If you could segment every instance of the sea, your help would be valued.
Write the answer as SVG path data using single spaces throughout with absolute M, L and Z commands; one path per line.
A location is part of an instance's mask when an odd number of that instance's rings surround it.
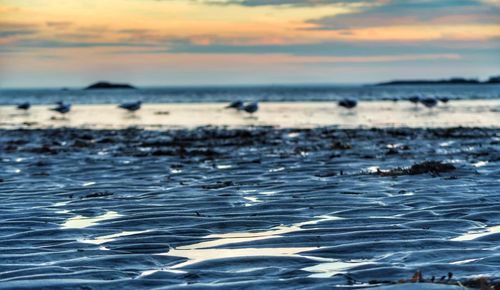
M 484 85 L 415 85 L 393 86 L 355 85 L 303 85 L 289 86 L 279 85 L 257 86 L 223 86 L 159 87 L 143 87 L 127 90 L 85 90 L 81 88 L 72 88 L 14 89 L 0 88 L 0 105 L 11 105 L 22 102 L 29 102 L 33 104 L 51 104 L 61 101 L 77 104 L 112 104 L 122 102 L 141 100 L 145 103 L 202 103 L 227 102 L 236 100 L 268 102 L 296 102 L 335 101 L 346 98 L 353 98 L 361 101 L 368 100 L 403 100 L 412 96 L 446 98 L 451 100 L 462 99 L 500 99 L 500 85 Z

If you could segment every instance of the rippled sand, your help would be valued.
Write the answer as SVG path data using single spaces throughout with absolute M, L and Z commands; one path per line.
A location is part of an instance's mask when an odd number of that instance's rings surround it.
M 445 104 L 440 103 L 437 107 L 430 109 L 426 108 L 421 105 L 417 106 L 407 101 L 394 102 L 390 101 L 370 101 L 360 102 L 357 108 L 349 110 L 339 107 L 333 102 L 261 103 L 259 112 L 253 116 L 233 110 L 224 109 L 225 104 L 220 103 L 186 104 L 147 104 L 139 111 L 135 113 L 124 112 L 115 105 L 75 105 L 72 111 L 63 118 L 59 115 L 49 110 L 48 106 L 35 106 L 28 112 L 21 112 L 10 106 L 0 106 L 0 127 L 9 128 L 23 126 L 42 128 L 51 127 L 125 128 L 131 126 L 138 126 L 151 129 L 166 128 L 191 128 L 210 125 L 215 126 L 244 127 L 251 125 L 258 126 L 269 126 L 289 128 L 307 128 L 336 125 L 343 128 L 372 127 L 451 127 L 455 126 L 476 127 L 497 127 L 500 122 L 500 99 L 491 100 L 455 100 Z
M 499 163 L 500 129 L 343 129 L 327 128 L 305 129 L 258 128 L 228 129 L 206 128 L 161 131 L 60 129 L 26 130 L 0 130 L 0 289 L 40 288 L 147 289 L 165 287 L 274 289 L 370 287 L 409 278 L 420 269 L 426 278 L 446 276 L 449 271 L 453 273 L 452 281 L 463 281 L 479 275 L 498 280 L 500 271 L 500 231 Z M 424 161 L 444 162 L 449 170 L 399 170 Z

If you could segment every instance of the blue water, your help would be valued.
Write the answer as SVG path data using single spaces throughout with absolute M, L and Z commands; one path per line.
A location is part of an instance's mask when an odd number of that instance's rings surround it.
M 228 87 L 161 87 L 141 88 L 134 90 L 97 90 L 87 91 L 80 89 L 0 89 L 0 105 L 9 105 L 21 102 L 28 101 L 34 104 L 50 104 L 61 100 L 78 104 L 106 104 L 139 100 L 148 103 L 185 103 L 208 102 L 226 102 L 238 99 L 249 101 L 333 101 L 348 97 L 363 100 L 405 99 L 414 95 L 436 97 L 447 97 L 451 99 L 491 99 L 500 98 L 500 85 L 433 85 L 431 86 L 262 86 Z

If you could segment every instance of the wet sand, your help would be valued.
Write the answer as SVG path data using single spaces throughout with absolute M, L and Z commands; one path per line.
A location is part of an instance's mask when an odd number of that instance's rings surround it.
M 35 106 L 28 112 L 21 112 L 10 106 L 0 106 L 0 127 L 7 128 L 16 128 L 21 126 L 34 128 L 67 127 L 80 128 L 111 129 L 126 128 L 130 126 L 137 126 L 150 129 L 171 128 L 195 128 L 201 126 L 225 126 L 232 127 L 269 126 L 285 128 L 310 128 L 335 125 L 342 128 L 375 127 L 381 128 L 388 127 L 454 127 L 458 126 L 471 127 L 497 127 L 500 122 L 500 99 L 490 100 L 453 100 L 446 104 L 441 103 L 433 109 L 428 109 L 421 105 L 417 106 L 407 101 L 394 102 L 390 101 L 368 101 L 360 102 L 357 108 L 349 110 L 340 107 L 334 102 L 261 103 L 259 112 L 253 116 L 233 110 L 224 109 L 225 103 L 171 104 L 145 104 L 141 110 L 135 113 L 124 112 L 115 105 L 74 105 L 73 110 L 63 118 L 59 114 L 49 111 L 50 106 Z
M 440 285 L 463 283 L 477 276 L 489 277 L 491 283 L 498 283 L 500 268 L 500 199 L 499 194 L 500 128 L 455 128 L 433 129 L 388 128 L 384 129 L 342 129 L 331 127 L 282 129 L 267 127 L 235 129 L 205 127 L 193 129 L 159 130 L 126 129 L 122 130 L 54 129 L 0 129 L 0 289 L 32 288 L 69 289 L 84 287 L 95 289 L 209 288 L 226 289 L 345 289 L 373 287 L 410 279 L 418 269 L 428 281 L 433 276 L 444 284 L 436 285 L 426 284 L 428 289 L 441 289 Z M 264 105 L 258 121 L 272 108 Z M 69 122 L 77 121 L 79 106 Z

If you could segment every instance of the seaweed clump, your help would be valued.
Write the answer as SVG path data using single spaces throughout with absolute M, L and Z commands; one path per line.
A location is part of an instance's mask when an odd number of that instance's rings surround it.
M 369 284 L 376 284 L 380 285 L 387 284 L 398 284 L 417 283 L 438 284 L 454 286 L 458 286 L 467 289 L 466 288 L 485 290 L 496 290 L 500 289 L 500 283 L 491 279 L 487 277 L 476 277 L 464 280 L 457 280 L 453 279 L 453 273 L 449 272 L 448 274 L 443 276 L 439 279 L 434 276 L 430 278 L 425 278 L 421 271 L 416 271 L 413 276 L 409 279 L 401 279 L 398 281 L 385 281 L 373 280 L 369 281 Z
M 394 176 L 411 175 L 428 174 L 438 175 L 441 173 L 451 172 L 457 168 L 454 165 L 437 161 L 425 161 L 427 162 L 419 163 L 415 164 L 408 168 L 397 168 L 385 171 L 379 169 L 374 173 L 381 176 Z

